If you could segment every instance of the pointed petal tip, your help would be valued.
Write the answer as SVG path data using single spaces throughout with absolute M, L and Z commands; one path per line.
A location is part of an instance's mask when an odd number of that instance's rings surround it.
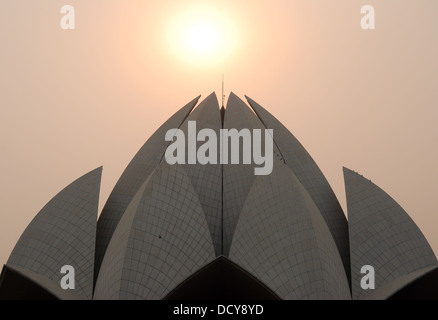
M 248 96 L 246 94 L 245 97 L 248 103 L 255 113 L 259 115 L 260 110 L 261 111 L 264 111 L 270 113 L 267 110 L 254 100 Z
M 342 167 L 344 176 L 345 176 L 349 174 L 359 174 L 353 170 L 348 168 L 344 166 Z
M 100 174 L 102 174 L 103 169 L 103 165 L 100 166 L 92 170 L 85 174 L 86 175 L 95 173 Z
M 241 102 L 245 104 L 246 106 L 246 103 L 236 94 L 232 91 L 231 91 L 228 97 L 228 101 L 232 100 L 230 101 L 236 100 Z
M 75 180 L 76 181 L 78 181 L 84 178 L 90 178 L 95 175 L 102 176 L 103 166 L 100 166 L 92 170 L 87 172 Z
M 205 105 L 205 104 L 210 105 L 212 104 L 217 105 L 217 106 L 219 110 L 219 102 L 216 94 L 214 91 L 207 96 L 197 105 L 195 109 L 199 108 L 202 105 L 206 106 Z
M 217 97 L 216 93 L 214 91 L 208 95 L 204 100 L 205 101 L 211 99 L 215 99 L 216 101 L 218 100 Z

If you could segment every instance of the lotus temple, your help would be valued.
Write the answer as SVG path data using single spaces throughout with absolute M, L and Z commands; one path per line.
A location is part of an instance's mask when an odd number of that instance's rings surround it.
M 353 170 L 343 168 L 347 205 L 345 213 L 327 180 L 311 156 L 289 130 L 257 102 L 247 97 L 245 101 L 231 93 L 225 106 L 220 106 L 214 93 L 200 102 L 200 96 L 183 107 L 167 120 L 143 145 L 119 178 L 101 212 L 98 208 L 102 168 L 95 169 L 74 181 L 47 203 L 29 224 L 16 244 L 0 275 L 0 299 L 9 300 L 59 299 L 64 300 L 372 300 L 398 299 L 438 299 L 438 262 L 428 242 L 416 224 L 394 199 L 372 182 Z M 168 164 L 165 159 L 166 150 L 172 142 L 165 139 L 166 133 L 175 128 L 187 133 L 189 121 L 196 121 L 197 130 L 210 129 L 218 133 L 222 129 L 273 129 L 273 171 L 267 175 L 254 175 L 255 164 L 225 164 L 218 161 L 213 164 Z M 74 269 L 74 286 L 65 290 L 61 285 L 64 274 L 60 271 L 66 264 Z M 372 288 L 364 286 L 363 266 L 371 266 L 375 273 Z

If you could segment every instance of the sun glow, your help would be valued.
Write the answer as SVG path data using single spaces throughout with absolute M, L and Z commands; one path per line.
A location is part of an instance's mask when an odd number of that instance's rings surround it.
M 197 53 L 202 54 L 208 54 L 214 52 L 215 50 L 219 50 L 221 41 L 221 34 L 219 29 L 208 21 L 198 21 L 189 26 L 185 32 L 185 42 L 189 49 Z
M 169 29 L 169 35 L 168 40 L 173 54 L 186 63 L 205 65 L 217 64 L 227 58 L 234 49 L 236 40 L 236 31 L 230 19 L 220 12 L 212 8 L 204 7 L 200 7 L 179 13 L 174 19 Z

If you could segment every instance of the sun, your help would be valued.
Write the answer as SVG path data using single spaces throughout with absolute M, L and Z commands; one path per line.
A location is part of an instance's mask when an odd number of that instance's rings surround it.
M 208 54 L 212 54 L 215 50 L 220 50 L 220 46 L 223 40 L 220 28 L 209 21 L 196 21 L 187 27 L 187 29 L 183 31 L 184 33 L 184 38 L 185 46 L 187 46 L 187 50 L 192 51 L 193 54 L 201 55 Z
M 219 63 L 228 57 L 235 47 L 237 33 L 231 19 L 222 12 L 210 7 L 197 7 L 179 13 L 173 19 L 169 27 L 168 40 L 172 54 L 185 63 L 200 65 L 210 65 Z

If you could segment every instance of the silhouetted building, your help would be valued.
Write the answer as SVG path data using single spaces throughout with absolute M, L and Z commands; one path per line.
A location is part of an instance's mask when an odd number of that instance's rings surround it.
M 225 109 L 220 109 L 214 92 L 196 107 L 199 97 L 182 108 L 160 127 L 141 148 L 120 177 L 97 220 L 101 167 L 75 181 L 56 196 L 40 211 L 21 236 L 3 269 L 0 280 L 0 298 L 7 299 L 316 299 L 438 298 L 438 265 L 435 255 L 419 229 L 402 208 L 382 190 L 356 173 L 344 168 L 349 223 L 328 182 L 314 161 L 297 139 L 272 115 L 248 97 L 249 106 L 232 93 Z M 219 134 L 220 129 L 273 129 L 273 172 L 268 175 L 254 176 L 254 164 L 219 164 L 182 164 L 168 165 L 164 155 L 171 142 L 165 140 L 166 131 L 177 128 L 188 134 L 188 121 L 196 121 L 198 130 L 209 128 Z M 65 264 L 75 269 L 75 290 L 65 290 L 59 285 L 63 275 L 60 271 Z M 375 268 L 375 290 L 361 288 L 361 269 L 366 264 Z M 218 149 L 223 147 L 217 140 Z

